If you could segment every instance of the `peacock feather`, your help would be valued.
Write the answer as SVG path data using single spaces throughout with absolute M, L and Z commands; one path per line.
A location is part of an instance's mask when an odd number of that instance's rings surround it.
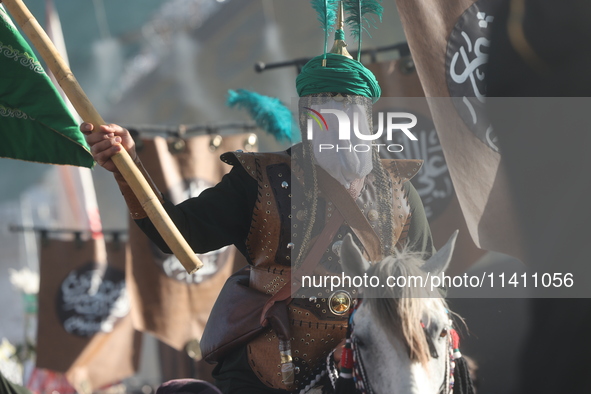
M 253 119 L 258 127 L 275 136 L 278 141 L 291 141 L 292 116 L 291 112 L 279 99 L 243 89 L 236 90 L 228 90 L 227 107 L 245 109 Z
M 328 50 L 328 43 L 329 33 L 333 28 L 337 18 L 338 0 L 311 0 L 311 4 L 313 8 L 317 13 L 317 17 L 320 24 L 325 33 L 324 48 L 324 54 L 325 58 Z
M 381 23 L 382 19 L 383 7 L 380 0 L 343 0 L 343 5 L 347 15 L 345 22 L 349 27 L 352 35 L 358 42 L 357 60 L 360 60 L 362 37 L 364 30 L 371 37 L 367 28 L 376 27 L 376 20 L 367 14 L 374 14 L 379 20 Z

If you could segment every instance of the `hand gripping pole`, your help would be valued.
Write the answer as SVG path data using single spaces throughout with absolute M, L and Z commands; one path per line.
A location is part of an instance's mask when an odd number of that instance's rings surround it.
M 2 0 L 5 6 L 35 47 L 51 71 L 76 110 L 83 120 L 94 125 L 94 130 L 98 130 L 105 122 L 96 110 L 82 89 L 71 71 L 43 29 L 25 5 L 22 0 Z M 187 271 L 193 273 L 204 265 L 197 257 L 170 218 L 150 186 L 125 149 L 111 158 L 122 175 L 129 185 L 154 225 L 169 247 Z

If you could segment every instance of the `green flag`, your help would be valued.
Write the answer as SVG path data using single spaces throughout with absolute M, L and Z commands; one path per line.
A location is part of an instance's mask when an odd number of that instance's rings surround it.
M 83 135 L 79 130 L 75 120 L 30 47 L 10 19 L 4 8 L 0 6 L 0 157 L 52 164 L 66 164 L 92 168 L 94 162 Z

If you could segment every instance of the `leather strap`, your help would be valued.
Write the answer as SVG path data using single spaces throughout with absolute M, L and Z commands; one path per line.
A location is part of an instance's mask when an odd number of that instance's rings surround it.
M 319 183 L 322 193 L 333 203 L 344 218 L 354 234 L 357 236 L 367 253 L 370 261 L 377 261 L 381 260 L 381 250 L 380 239 L 354 200 L 341 183 L 336 180 L 320 167 L 317 167 L 318 185 Z
M 127 182 L 119 172 L 115 172 L 114 177 L 126 202 L 128 208 L 131 216 L 135 220 L 145 218 L 148 216 L 139 200 L 138 199 Z M 162 196 L 155 183 L 151 178 L 145 169 L 137 153 L 135 159 L 133 160 L 136 165 L 145 178 L 148 183 L 161 203 L 164 203 Z
M 287 283 L 265 303 L 261 315 L 261 325 L 267 326 L 267 313 L 275 303 L 286 300 L 301 287 L 301 278 L 305 275 L 311 274 L 323 255 L 326 249 L 335 236 L 344 221 L 343 217 L 339 211 L 335 211 L 319 236 L 314 243 L 310 251 L 307 255 L 299 269 L 292 273 L 291 278 L 291 283 Z

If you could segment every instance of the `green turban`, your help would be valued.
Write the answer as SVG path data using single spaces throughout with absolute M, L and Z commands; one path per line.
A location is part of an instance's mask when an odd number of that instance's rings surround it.
M 323 55 L 318 56 L 309 61 L 303 68 L 296 80 L 296 87 L 300 97 L 308 95 L 323 93 L 340 93 L 367 97 L 372 99 L 374 103 L 378 100 L 381 94 L 381 90 L 377 81 L 373 73 L 359 62 L 339 54 L 326 53 L 327 66 L 323 68 L 322 64 L 324 57 Z

